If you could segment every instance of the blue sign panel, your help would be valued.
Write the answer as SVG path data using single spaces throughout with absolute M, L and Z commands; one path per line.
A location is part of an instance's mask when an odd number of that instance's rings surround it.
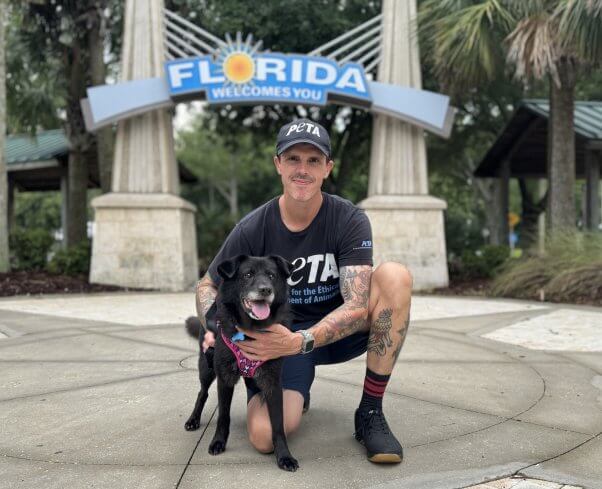
M 370 89 L 362 66 L 355 63 L 347 63 L 341 66 L 334 61 L 326 58 L 300 55 L 287 55 L 276 53 L 252 54 L 243 50 L 238 50 L 214 61 L 210 56 L 169 61 L 164 65 L 170 96 L 176 98 L 199 92 L 205 92 L 207 102 L 217 104 L 255 102 L 276 102 L 324 105 L 331 99 L 340 99 L 366 106 L 371 103 Z
M 120 120 L 160 108 L 170 107 L 184 99 L 203 99 L 213 104 L 255 104 L 286 103 L 310 106 L 331 103 L 355 106 L 410 123 L 445 137 L 449 137 L 453 121 L 454 109 L 449 106 L 449 97 L 431 92 L 367 80 L 363 65 L 351 62 L 340 64 L 329 58 L 306 55 L 258 52 L 260 42 L 252 47 L 248 41 L 244 44 L 228 40 L 212 54 L 191 58 L 180 58 L 164 63 L 165 76 L 148 79 L 140 79 L 88 88 L 88 99 L 82 100 L 82 108 L 87 129 L 94 130 Z

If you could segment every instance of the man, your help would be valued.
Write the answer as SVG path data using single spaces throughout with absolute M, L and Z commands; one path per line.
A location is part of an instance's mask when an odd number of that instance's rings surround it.
M 304 118 L 284 125 L 278 133 L 274 165 L 282 180 L 283 194 L 260 207 L 241 220 L 230 234 L 197 287 L 197 310 L 201 321 L 205 324 L 205 316 L 215 299 L 219 277 L 215 269 L 222 260 L 241 254 L 260 256 L 274 254 L 281 255 L 295 266 L 289 279 L 293 323 L 292 331 L 280 324 L 271 325 L 266 333 L 244 332 L 253 339 L 237 343 L 245 355 L 252 360 L 267 360 L 284 356 L 283 383 L 284 426 L 287 435 L 298 428 L 302 414 L 309 406 L 309 393 L 316 365 L 345 362 L 367 352 L 367 366 L 362 397 L 355 415 L 355 438 L 366 446 L 369 460 L 382 463 L 402 462 L 402 448 L 387 424 L 382 409 L 382 399 L 391 373 L 402 347 L 409 323 L 412 277 L 406 268 L 396 263 L 384 263 L 372 271 L 372 240 L 370 224 L 364 212 L 342 198 L 321 192 L 321 186 L 333 168 L 329 135 L 321 125 Z M 271 427 L 267 408 L 256 391 L 248 387 L 247 425 L 250 441 L 262 454 L 272 452 Z M 213 333 L 205 335 L 204 350 L 214 343 Z

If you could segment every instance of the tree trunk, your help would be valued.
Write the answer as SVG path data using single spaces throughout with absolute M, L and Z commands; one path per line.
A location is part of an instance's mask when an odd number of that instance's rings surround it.
M 549 223 L 551 231 L 576 231 L 576 214 L 574 193 L 575 175 L 575 147 L 574 124 L 574 96 L 576 69 L 572 60 L 563 57 L 558 63 L 558 71 L 561 87 L 557 86 L 551 78 L 550 83 L 550 109 L 549 130 L 550 134 L 549 145 L 549 187 L 550 191 L 549 208 Z
M 69 155 L 68 169 L 69 193 L 67 212 L 67 218 L 65 238 L 65 244 L 67 247 L 72 246 L 87 238 L 87 196 L 88 168 L 85 153 L 76 150 L 72 150 Z
M 106 66 L 104 60 L 104 52 L 105 22 L 102 11 L 106 5 L 106 1 L 102 1 L 94 10 L 94 14 L 91 18 L 90 27 L 88 33 L 90 64 L 90 76 L 92 85 L 101 85 L 105 83 L 106 79 Z M 96 139 L 96 146 L 99 178 L 103 194 L 111 191 L 111 178 L 112 170 L 114 137 L 113 128 L 111 126 L 98 130 L 95 135 Z
M 72 246 L 87 238 L 87 191 L 89 170 L 86 154 L 92 143 L 91 137 L 86 131 L 79 100 L 85 96 L 86 80 L 81 50 L 77 45 L 70 49 L 69 55 L 65 57 L 66 63 L 65 67 L 69 81 L 69 88 L 67 104 L 67 133 L 71 146 L 68 165 L 68 192 L 66 232 L 64 234 L 66 246 Z
M 4 156 L 5 150 L 6 118 L 6 95 L 5 76 L 6 72 L 5 57 L 5 28 L 6 6 L 6 0 L 0 0 L 0 273 L 9 271 L 8 225 L 8 186 L 6 165 Z
M 230 213 L 234 220 L 238 220 L 238 184 L 237 179 L 234 172 L 232 177 L 231 177 L 229 182 L 230 186 L 229 193 L 230 209 Z
M 518 179 L 521 196 L 522 207 L 520 227 L 521 239 L 521 248 L 527 248 L 536 244 L 538 237 L 538 223 L 539 215 L 544 211 L 547 197 L 545 196 L 537 202 L 535 202 L 526 180 L 523 177 Z M 538 187 L 535 191 L 537 193 Z

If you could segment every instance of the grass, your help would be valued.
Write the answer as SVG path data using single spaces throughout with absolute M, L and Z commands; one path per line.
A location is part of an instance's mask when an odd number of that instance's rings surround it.
M 511 297 L 535 300 L 545 300 L 553 302 L 584 303 L 602 306 L 602 233 L 577 232 L 573 233 L 556 233 L 546 237 L 545 253 L 541 253 L 535 248 L 528 250 L 521 258 L 508 260 L 502 267 L 492 284 L 491 294 L 495 296 Z

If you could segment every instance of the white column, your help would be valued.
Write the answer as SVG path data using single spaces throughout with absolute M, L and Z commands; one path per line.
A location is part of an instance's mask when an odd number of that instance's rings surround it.
M 166 108 L 141 115 L 119 123 L 116 137 L 112 187 L 112 192 L 170 193 L 179 194 L 178 170 L 175 156 L 171 113 Z M 162 20 L 163 0 L 127 0 L 126 5 L 122 54 L 122 81 L 158 77 L 163 75 L 164 49 Z
M 375 115 L 373 127 L 369 188 L 368 195 L 412 195 L 428 193 L 428 183 L 426 153 L 423 130 L 404 122 L 383 115 Z M 381 48 L 381 61 L 378 68 L 378 82 L 418 88 L 422 88 L 419 53 L 416 34 L 416 5 L 414 0 L 405 1 L 383 0 L 383 18 Z
M 423 130 L 404 122 L 380 115 L 374 115 L 368 197 L 358 205 L 365 209 L 371 221 L 373 233 L 375 265 L 385 261 L 396 261 L 406 265 L 413 275 L 415 289 L 425 289 L 447 286 L 448 280 L 443 214 L 447 203 L 428 195 L 428 177 L 425 144 Z M 421 88 L 420 64 L 416 28 L 416 0 L 382 0 L 383 23 L 381 45 L 381 60 L 378 70 L 378 82 Z
M 112 191 L 91 201 L 95 211 L 95 234 L 93 240 L 90 282 L 175 291 L 190 289 L 198 278 L 195 218 L 195 207 L 179 197 L 178 169 L 175 156 L 171 113 L 164 109 L 144 114 L 119 123 L 116 137 L 112 184 Z M 164 51 L 163 42 L 163 0 L 126 0 L 122 60 L 122 80 L 157 77 L 163 74 Z

